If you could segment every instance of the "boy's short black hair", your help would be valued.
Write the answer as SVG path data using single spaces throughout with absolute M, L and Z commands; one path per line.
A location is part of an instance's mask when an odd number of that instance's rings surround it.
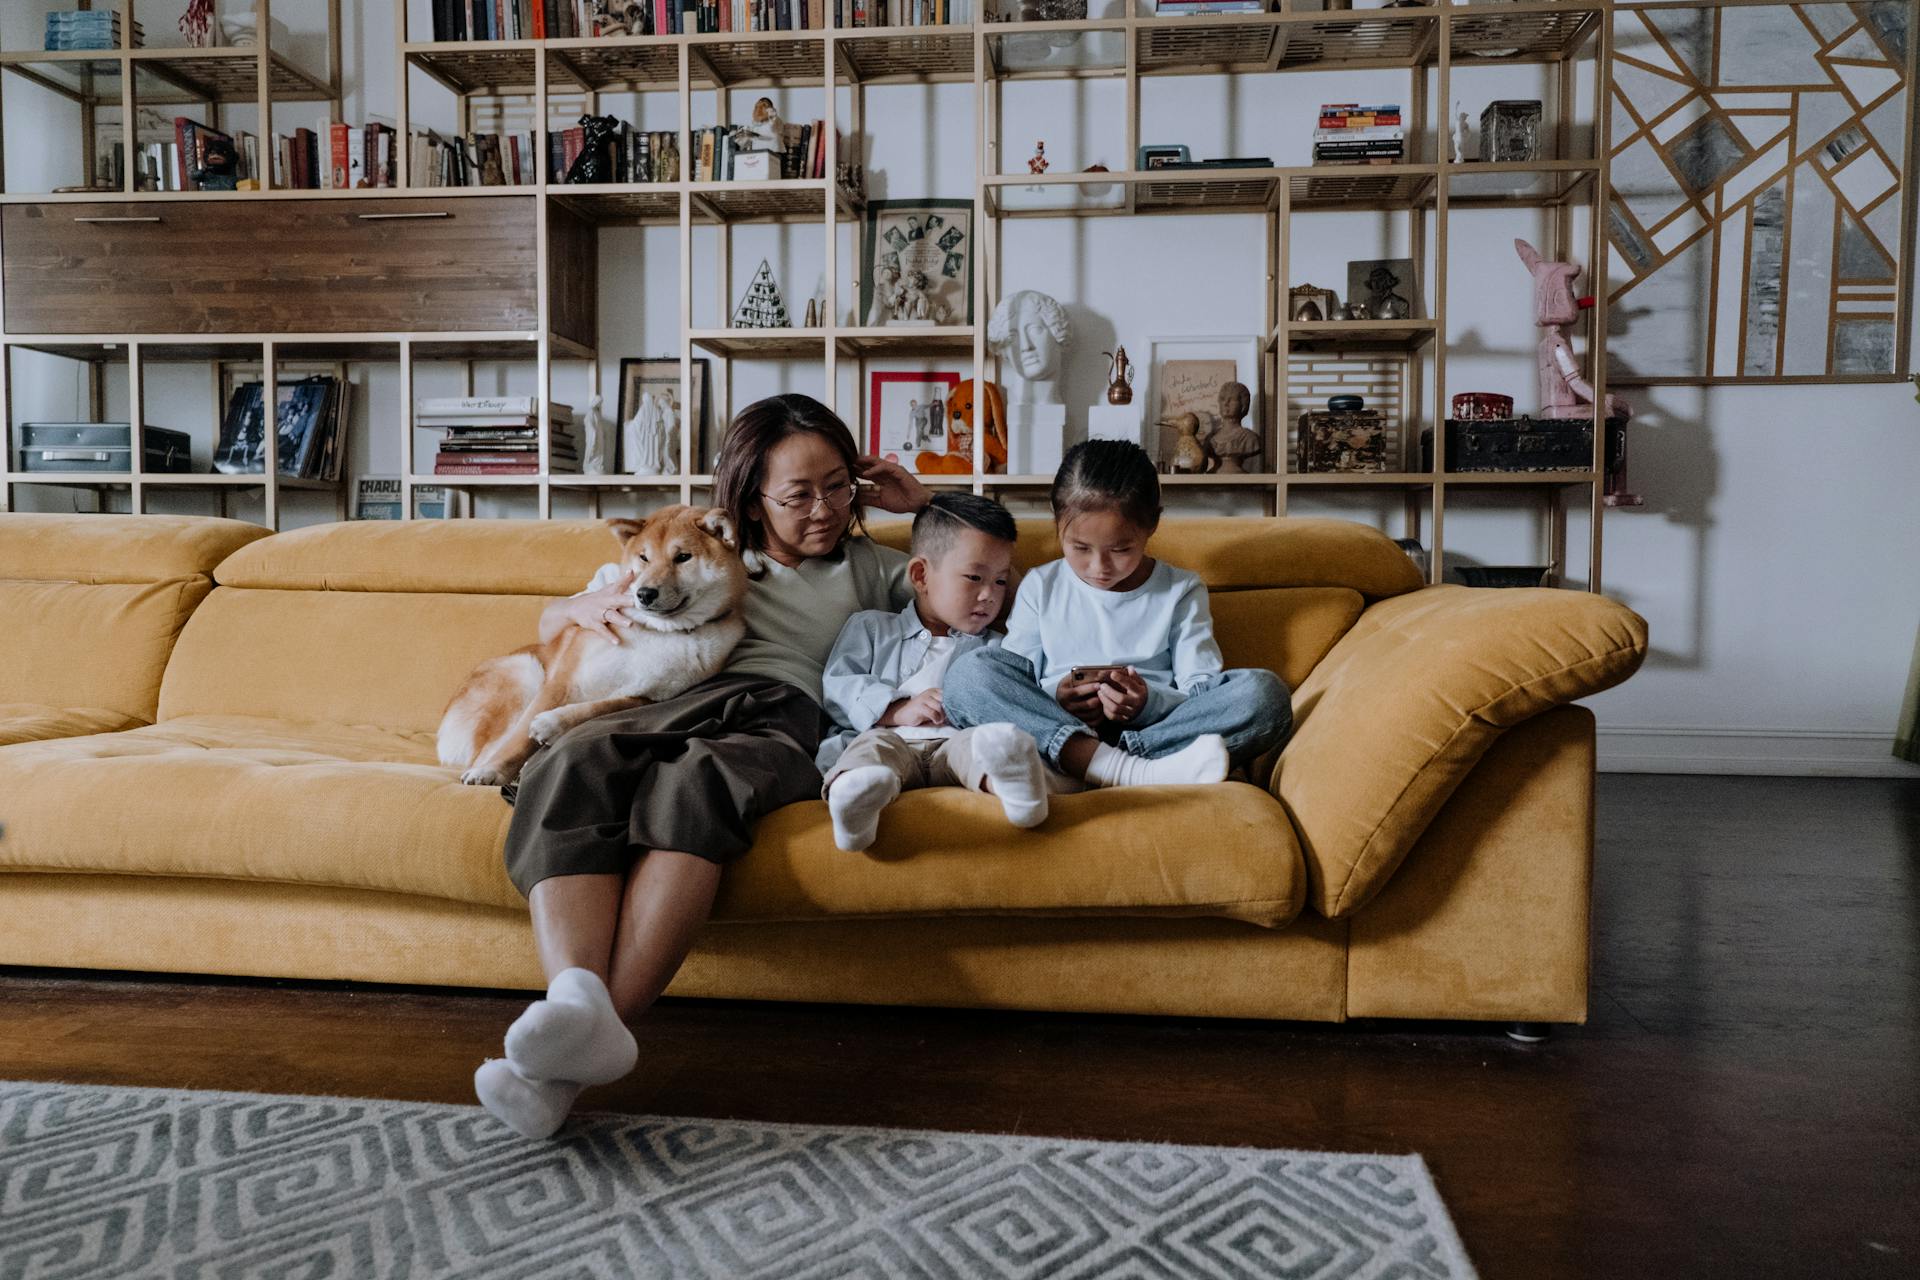
M 1010 544 L 1017 540 L 1017 526 L 1011 513 L 997 501 L 981 495 L 959 492 L 936 494 L 912 522 L 911 553 L 935 561 L 945 553 L 960 529 L 971 528 Z

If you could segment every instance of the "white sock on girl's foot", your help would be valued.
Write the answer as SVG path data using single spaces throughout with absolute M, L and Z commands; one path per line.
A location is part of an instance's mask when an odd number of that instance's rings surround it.
M 577 967 L 564 970 L 551 981 L 547 999 L 533 1003 L 510 1027 L 506 1036 L 506 1056 L 524 1077 L 539 1081 L 571 1081 L 589 1085 L 612 1083 L 630 1073 L 637 1059 L 637 1044 L 630 1030 L 622 1023 L 603 981 L 589 970 Z
M 1045 821 L 1048 814 L 1048 789 L 1044 763 L 1031 736 L 1009 724 L 989 724 L 973 730 L 972 744 L 975 762 L 984 774 L 1010 823 L 1018 828 L 1032 828 Z
M 834 780 L 827 797 L 836 846 L 845 852 L 866 850 L 875 841 L 880 812 L 900 794 L 900 780 L 892 770 L 882 766 L 867 766 L 848 770 Z
M 522 1137 L 533 1139 L 545 1139 L 552 1136 L 563 1124 L 582 1088 L 580 1084 L 570 1082 L 530 1080 L 521 1075 L 507 1059 L 488 1059 L 475 1071 L 474 1082 L 476 1095 L 487 1111 Z
M 1105 744 L 1097 747 L 1085 773 L 1088 781 L 1102 787 L 1166 784 L 1203 784 L 1223 781 L 1228 773 L 1229 757 L 1224 740 L 1219 734 L 1201 735 L 1177 753 L 1154 759 L 1139 757 Z

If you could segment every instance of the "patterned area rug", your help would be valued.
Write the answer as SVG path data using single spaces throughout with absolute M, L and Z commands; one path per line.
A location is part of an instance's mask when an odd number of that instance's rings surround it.
M 929 1277 L 1231 1277 L 1456 1278 L 1474 1274 L 1420 1157 L 1351 1155 L 594 1114 L 575 1117 L 553 1142 L 521 1141 L 478 1108 L 345 1099 L 0 1082 L 0 1277 L 66 1278 L 365 1277 Z

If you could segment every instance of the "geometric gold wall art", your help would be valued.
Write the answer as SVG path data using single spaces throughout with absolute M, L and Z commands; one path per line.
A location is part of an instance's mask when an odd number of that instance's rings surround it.
M 1909 42 L 1914 0 L 1872 0 L 1860 3 L 1742 4 L 1707 7 L 1620 7 L 1614 11 L 1609 194 L 1609 379 L 1615 381 L 1865 378 L 1902 375 L 1899 315 L 1908 302 L 1905 242 L 1909 136 Z

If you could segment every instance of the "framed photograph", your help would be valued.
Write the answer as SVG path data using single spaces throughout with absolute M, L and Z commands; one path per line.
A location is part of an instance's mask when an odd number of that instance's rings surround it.
M 1252 404 L 1242 425 L 1265 434 L 1261 419 L 1259 340 L 1255 335 L 1210 337 L 1165 336 L 1149 338 L 1149 383 L 1146 403 L 1153 422 L 1158 423 L 1192 411 L 1199 419 L 1199 437 L 1204 440 L 1219 426 L 1218 397 L 1221 386 L 1236 380 L 1250 389 Z M 1161 426 L 1156 462 L 1164 471 L 1171 459 L 1177 431 Z
M 1348 303 L 1359 302 L 1366 304 L 1369 319 L 1382 320 L 1421 318 L 1422 308 L 1414 261 L 1410 259 L 1359 260 L 1348 262 Z
M 616 441 L 624 440 L 624 426 L 639 410 L 642 392 L 664 397 L 677 415 L 681 411 L 680 361 L 675 357 L 622 358 L 617 420 L 613 425 Z M 710 360 L 703 357 L 694 357 L 690 371 L 691 409 L 691 438 L 696 465 L 689 469 L 696 474 L 710 474 L 720 441 L 710 422 Z M 622 474 L 632 473 L 631 459 L 615 456 L 615 472 Z
M 1342 319 L 1334 291 L 1309 284 L 1293 286 L 1289 291 L 1288 304 L 1288 319 L 1299 322 L 1324 321 Z
M 1190 148 L 1183 144 L 1144 144 L 1138 147 L 1137 169 L 1146 170 L 1162 168 L 1172 164 L 1182 164 L 1190 162 Z
M 971 201 L 931 200 L 872 200 L 867 203 L 859 323 L 876 327 L 890 325 L 963 325 L 972 323 L 974 247 Z
M 954 450 L 954 427 L 948 417 L 948 399 L 958 387 L 962 377 L 958 371 L 876 371 L 871 373 L 865 451 L 914 470 L 922 454 L 945 455 Z M 965 447 L 971 451 L 970 439 Z

